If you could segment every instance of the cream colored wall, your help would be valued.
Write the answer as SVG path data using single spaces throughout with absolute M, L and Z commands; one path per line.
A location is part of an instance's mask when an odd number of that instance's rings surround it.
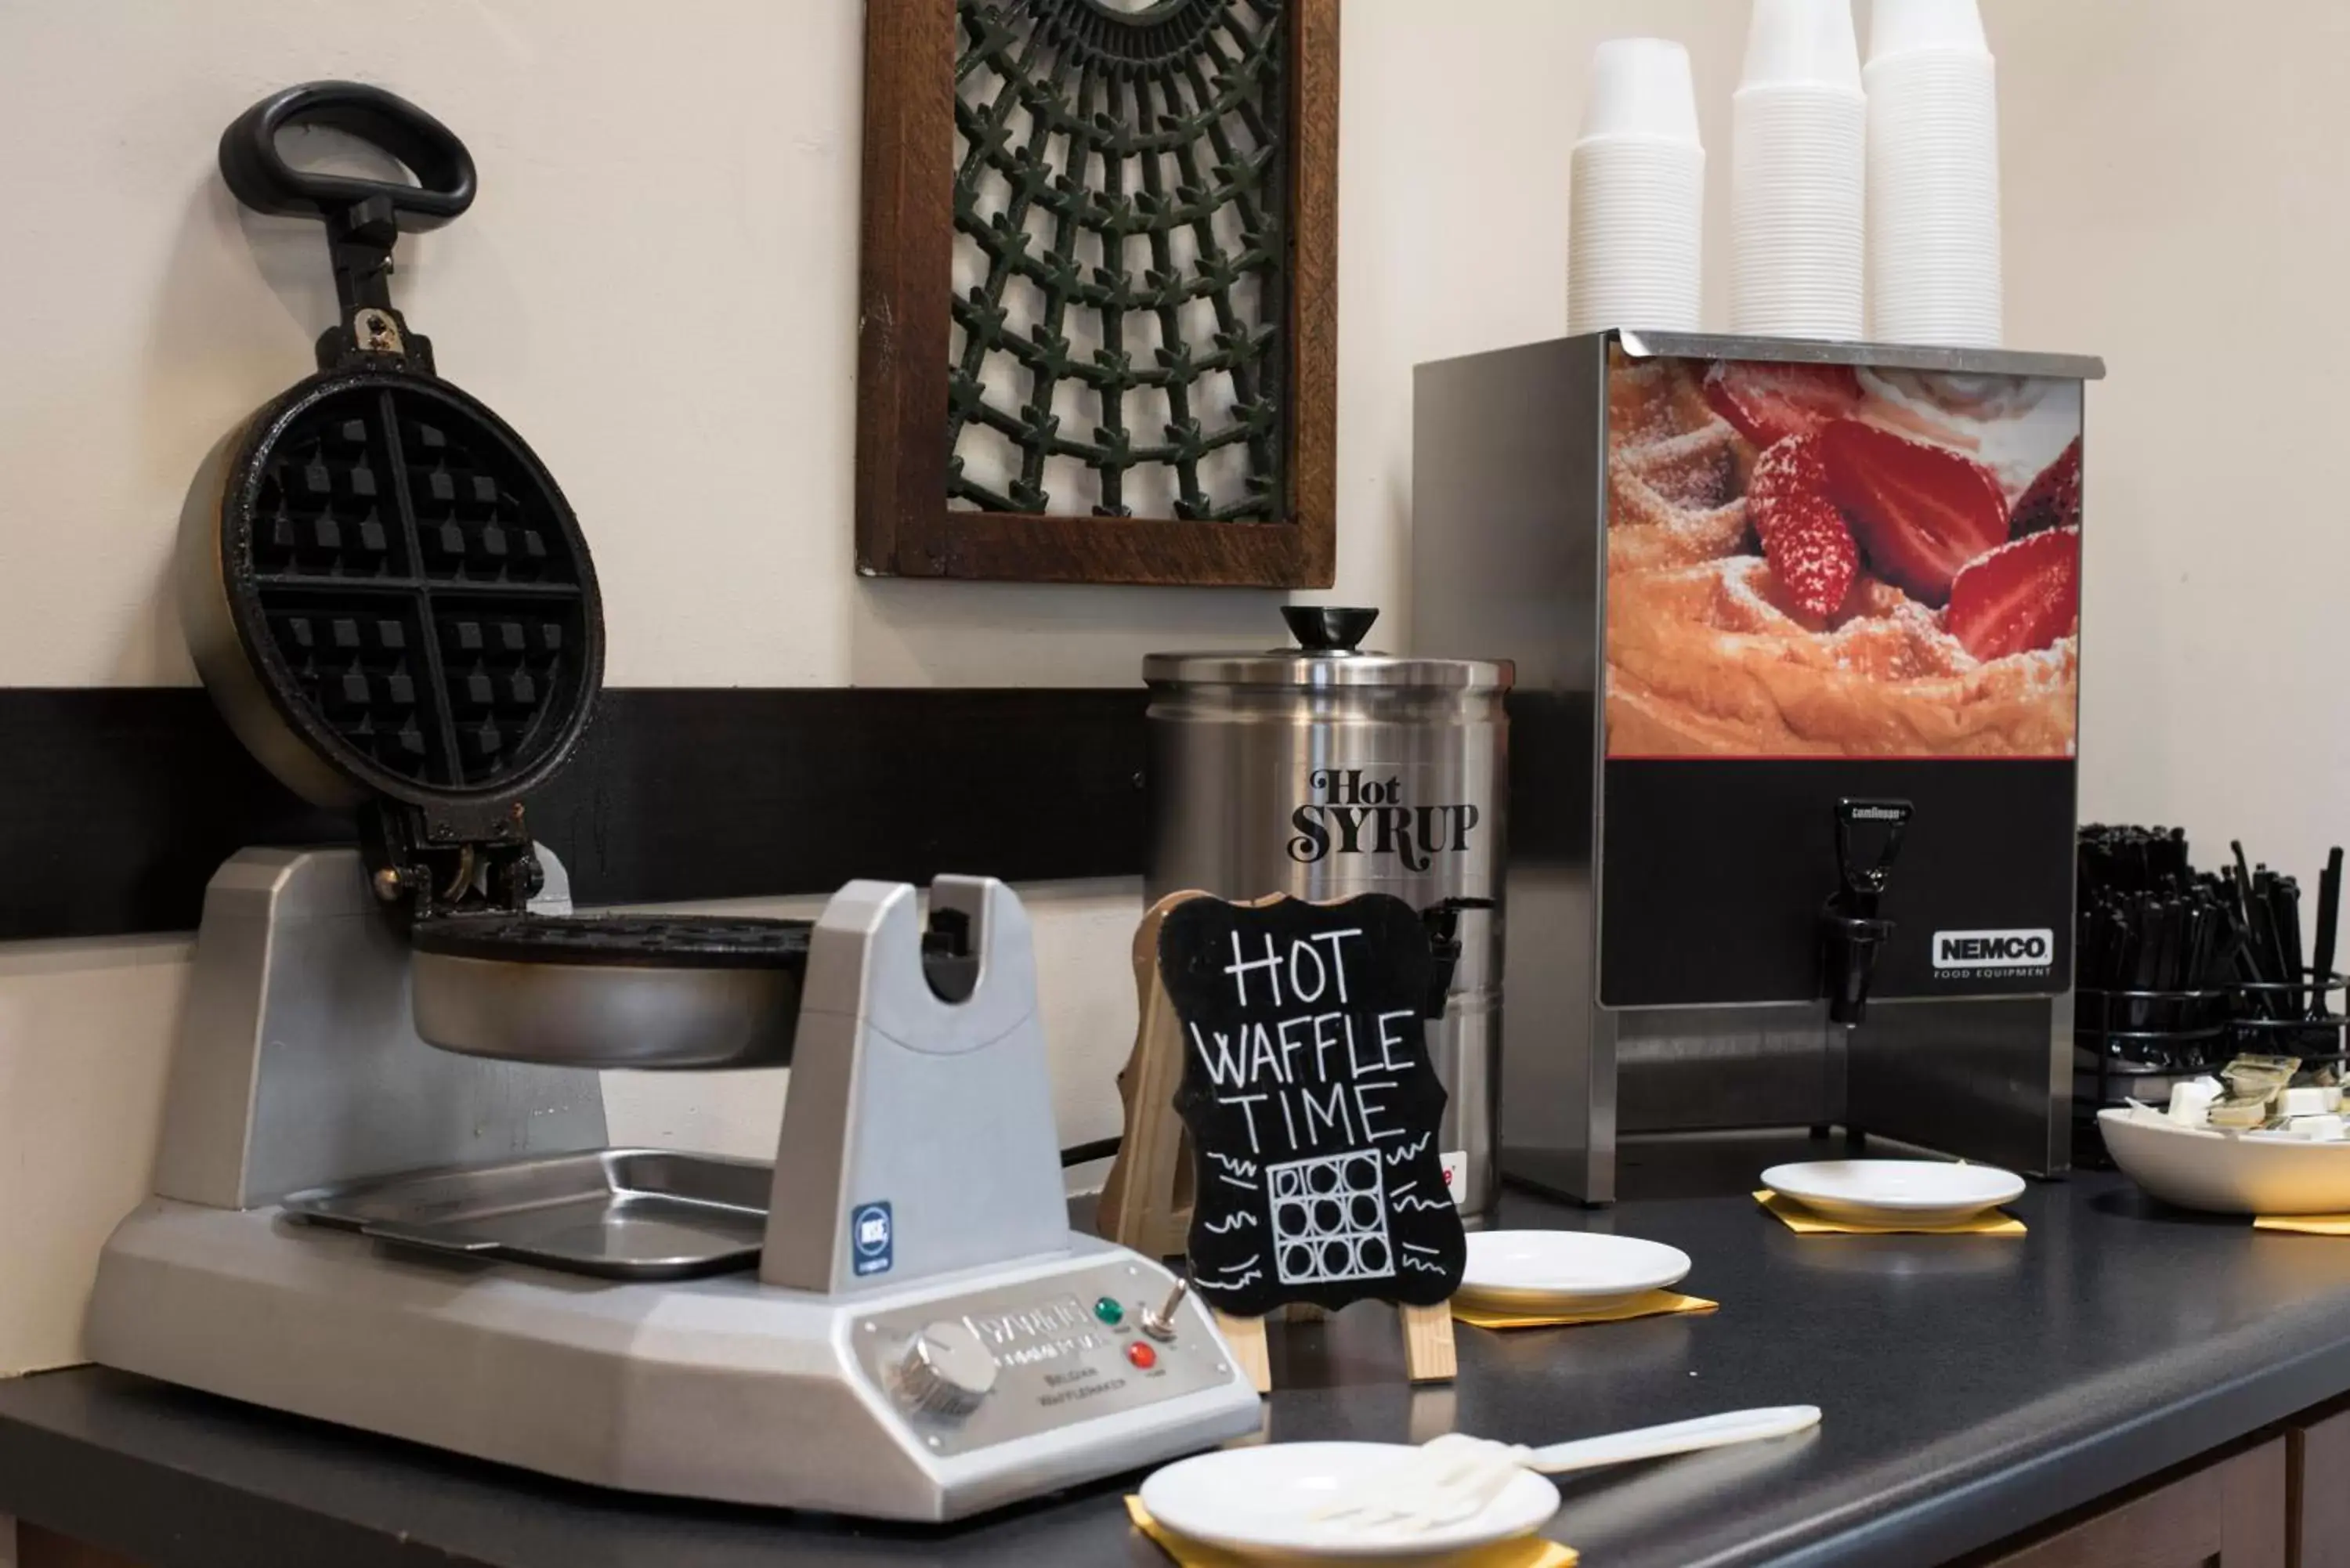
M 2350 841 L 2350 715 L 2340 696 L 2350 644 L 2350 536 L 2325 474 L 2345 445 L 2350 337 L 2343 256 L 2350 240 L 2350 9 L 2330 0 L 2268 0 L 2252 6 L 2177 0 L 2000 0 L 1990 15 L 2002 58 L 2010 334 L 2018 342 L 2081 346 L 2105 354 L 2110 376 L 2087 400 L 2083 756 L 2085 818 L 2183 823 L 2208 855 L 2239 834 L 2252 856 L 2295 871 L 2312 888 L 2326 846 Z
M 18 0 L 0 16 L 0 683 L 143 684 L 192 680 L 163 590 L 169 536 L 187 473 L 222 429 L 303 369 L 329 292 L 314 227 L 238 213 L 213 172 L 219 128 L 269 88 L 319 76 L 355 75 L 408 90 L 465 135 L 484 168 L 484 198 L 458 224 L 404 244 L 400 295 L 454 378 L 510 416 L 548 459 L 592 533 L 607 595 L 614 684 L 1126 684 L 1142 650 L 1180 643 L 1262 644 L 1279 595 L 858 581 L 849 554 L 860 9 L 854 0 L 382 0 L 363 8 L 272 0 Z M 2331 89 L 2350 50 L 2350 16 L 2330 0 L 2265 0 L 2257 29 L 2210 0 L 1984 0 L 2003 70 L 2012 342 L 2106 353 L 2115 378 L 2092 395 L 2084 812 L 2185 822 L 2208 839 L 2244 832 L 2271 859 L 2306 867 L 2338 826 L 2331 793 L 2350 777 L 2350 736 L 2325 701 L 2343 649 L 2328 598 L 2350 558 L 2322 475 L 2343 333 L 2331 284 L 2350 171 L 2350 106 Z M 1332 598 L 1388 606 L 1390 638 L 1408 630 L 1410 365 L 1562 330 L 1566 165 L 1589 47 L 1605 36 L 1654 31 L 1691 46 L 1710 148 L 1708 320 L 1722 321 L 1727 106 L 1742 43 L 1745 0 L 1346 0 L 1341 192 L 1340 582 Z M 185 966 L 172 940 L 0 948 L 0 1183 L 41 1201 L 0 1207 L 0 1372 L 71 1359 L 90 1260 L 112 1217 L 140 1194 Z M 1123 956 L 1139 893 L 1127 882 L 1031 888 L 1065 1139 L 1115 1130 L 1114 1072 L 1132 1028 Z M 619 1136 L 763 1153 L 782 1083 L 635 1075 L 611 1083 Z

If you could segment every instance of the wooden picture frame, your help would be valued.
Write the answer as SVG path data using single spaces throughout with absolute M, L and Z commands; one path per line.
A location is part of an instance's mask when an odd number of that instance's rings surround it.
M 1329 587 L 1335 574 L 1338 36 L 1340 0 L 1284 0 L 1288 213 L 1285 330 L 1285 512 L 1275 520 L 1251 522 L 951 510 L 948 503 L 958 29 L 955 0 L 868 0 L 857 464 L 857 557 L 860 575 L 1016 581 Z

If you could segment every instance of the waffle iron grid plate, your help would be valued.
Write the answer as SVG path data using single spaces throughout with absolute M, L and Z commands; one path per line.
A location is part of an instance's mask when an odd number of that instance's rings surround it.
M 223 578 L 236 628 L 281 717 L 338 770 L 375 793 L 410 803 L 517 795 L 564 762 L 588 719 L 601 671 L 601 616 L 594 571 L 576 523 L 551 477 L 513 431 L 480 403 L 446 383 L 412 373 L 336 371 L 301 382 L 256 418 L 222 521 Z

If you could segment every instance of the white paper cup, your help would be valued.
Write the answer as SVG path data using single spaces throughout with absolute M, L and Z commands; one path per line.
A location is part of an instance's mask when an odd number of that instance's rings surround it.
M 1877 44 L 1898 45 L 1891 53 L 1873 54 L 1866 69 L 1866 236 L 1869 334 L 1879 341 L 1999 347 L 2002 330 L 2001 202 L 1995 63 L 1979 46 L 1951 47 L 1981 32 L 1971 0 L 1878 0 Z
M 1674 213 L 1702 199 L 1704 154 L 1693 146 L 1668 143 L 1605 141 L 1578 143 L 1571 157 L 1575 210 L 1595 220 L 1608 221 L 1635 214 Z
M 1860 90 L 1860 63 L 1849 0 L 1753 0 L 1742 79 L 1743 88 L 1769 85 L 1822 85 Z
M 1887 283 L 1870 296 L 1871 336 L 1877 341 L 1947 347 L 2001 348 L 2004 318 L 1999 297 L 1961 277 Z
M 1888 343 L 1903 343 L 1934 347 L 1996 349 L 2003 347 L 2003 322 L 1996 315 L 1976 312 L 1939 311 L 1932 313 L 1920 313 L 1881 322 L 1871 329 L 1875 340 Z
M 1625 38 L 1601 43 L 1594 53 L 1581 138 L 1617 137 L 1652 138 L 1697 145 L 1700 136 L 1689 55 L 1681 45 L 1657 38 Z
M 1997 129 L 1996 64 L 1988 57 L 1929 51 L 1871 63 L 1865 73 L 1871 130 L 1950 136 L 1980 126 Z
M 1680 46 L 1659 39 L 1623 39 L 1603 44 L 1595 53 L 1582 137 L 1573 151 L 1569 249 L 1569 331 L 1581 333 L 1619 326 L 1695 331 L 1699 325 L 1704 153 L 1699 141 L 1694 94 L 1687 53 Z
M 1871 63 L 1913 51 L 1941 51 L 1989 55 L 1989 45 L 1976 0 L 1872 0 L 1869 59 Z
M 1699 325 L 1700 279 L 1695 268 L 1679 269 L 1661 265 L 1607 276 L 1587 269 L 1569 275 L 1569 332 L 1577 335 L 1619 327 L 1673 331 L 1695 331 Z
M 1824 86 L 1781 85 L 1743 88 L 1733 98 L 1731 330 L 1742 335 L 1857 339 L 1865 331 L 1866 108 L 1859 90 Z

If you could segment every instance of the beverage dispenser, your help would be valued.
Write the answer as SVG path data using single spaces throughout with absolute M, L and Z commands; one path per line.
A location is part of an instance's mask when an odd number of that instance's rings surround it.
M 1328 902 L 1375 891 L 1399 897 L 1419 912 L 1430 940 L 1437 982 L 1424 1010 L 1430 1054 L 1449 1097 L 1439 1136 L 1447 1186 L 1472 1226 L 1487 1217 L 1496 1192 L 1493 1124 L 1503 924 L 1500 878 L 1506 844 L 1506 661 L 1399 657 L 1360 647 L 1378 616 L 1376 609 L 1292 605 L 1283 609 L 1295 646 L 1259 652 L 1158 653 L 1149 656 L 1147 899 L 1191 888 L 1238 901 L 1280 894 Z
M 1414 645 L 1426 657 L 1473 651 L 1513 659 L 1502 1149 L 1505 1175 L 1586 1202 L 1612 1199 L 1619 1136 L 1752 1127 L 1838 1125 L 2040 1173 L 2064 1168 L 2069 1138 L 2072 891 L 2077 736 L 2083 387 L 2103 366 L 2080 357 L 1628 332 L 1583 336 L 1419 367 L 1415 382 Z

